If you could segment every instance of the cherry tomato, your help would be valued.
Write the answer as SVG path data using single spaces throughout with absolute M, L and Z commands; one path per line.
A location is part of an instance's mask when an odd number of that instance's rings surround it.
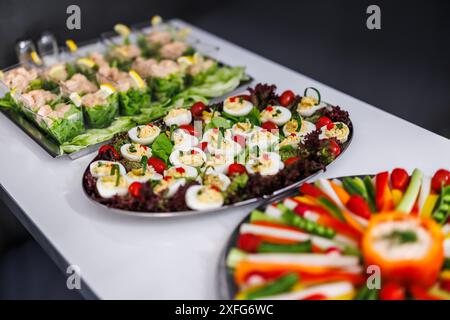
M 331 124 L 333 123 L 331 119 L 327 117 L 323 116 L 324 117 L 320 117 L 316 123 L 316 128 L 319 129 L 324 126 L 328 126 L 331 122 Z
M 141 197 L 141 191 L 143 184 L 139 182 L 134 182 L 129 186 L 128 190 L 131 196 L 135 197 L 133 198 L 137 198 Z
M 295 96 L 294 92 L 290 90 L 285 90 L 281 95 L 279 99 L 280 104 L 285 107 L 289 106 L 293 100 L 294 100 Z
M 450 184 L 450 173 L 449 171 L 444 169 L 439 169 L 434 175 L 432 179 L 432 187 L 436 192 L 440 192 L 441 190 L 442 186 L 446 186 Z
M 405 298 L 405 288 L 400 285 L 394 282 L 391 282 L 384 284 L 380 292 L 380 299 L 383 300 L 404 300 Z
M 152 166 L 157 173 L 162 174 L 164 173 L 164 171 L 167 167 L 164 161 L 159 158 L 155 157 L 152 157 L 147 160 L 148 165 Z
M 312 294 L 301 299 L 304 300 L 325 300 L 328 298 L 324 295 L 319 293 L 315 294 Z
M 330 152 L 334 155 L 334 157 L 340 156 L 339 155 L 341 152 L 340 146 L 338 144 L 335 140 L 330 139 L 329 142 L 329 148 Z
M 203 151 L 205 151 L 208 145 L 208 142 L 206 141 L 204 141 L 199 144 L 199 148 Z
M 105 145 L 101 147 L 100 146 L 98 153 L 100 155 L 101 155 L 109 151 L 111 152 L 113 156 L 116 160 L 120 159 L 120 155 L 119 154 L 115 149 L 113 146 L 109 145 Z
M 237 243 L 239 248 L 245 251 L 250 252 L 256 252 L 261 243 L 261 239 L 253 234 L 245 233 L 239 236 Z
M 290 165 L 290 164 L 294 163 L 300 159 L 300 157 L 291 157 L 287 159 L 284 162 L 286 166 Z
M 206 105 L 202 102 L 197 102 L 193 104 L 191 108 L 191 112 L 193 116 L 194 117 L 198 118 L 202 116 L 203 110 L 204 112 L 207 108 Z
M 198 136 L 198 132 L 196 131 L 195 130 L 194 126 L 190 125 L 186 125 L 188 124 L 184 125 L 181 125 L 179 128 L 191 135 L 196 136 Z
M 228 168 L 228 175 L 231 176 L 237 174 L 243 174 L 247 172 L 245 166 L 241 165 L 243 164 L 236 163 L 232 163 Z
M 233 140 L 239 144 L 242 148 L 244 148 L 246 144 L 246 138 L 243 136 L 239 135 L 235 135 L 233 138 Z
M 392 171 L 391 176 L 391 183 L 393 188 L 396 189 L 401 190 L 405 190 L 409 183 L 410 178 L 406 170 L 401 168 L 397 168 Z
M 450 280 L 442 280 L 440 283 L 440 288 L 448 292 L 450 292 Z
M 265 122 L 260 126 L 264 129 L 269 131 L 278 130 L 278 126 L 274 123 L 270 121 L 266 121 L 268 122 Z

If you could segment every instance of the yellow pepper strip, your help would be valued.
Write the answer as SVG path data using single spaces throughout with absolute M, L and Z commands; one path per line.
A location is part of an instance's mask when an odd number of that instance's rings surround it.
M 354 291 L 341 295 L 328 298 L 325 300 L 352 300 L 354 297 L 355 296 L 355 292 Z
M 430 217 L 432 213 L 436 203 L 439 197 L 439 195 L 435 194 L 430 194 L 427 198 L 425 202 L 422 210 L 420 214 L 421 218 L 428 218 Z
M 397 189 L 393 189 L 392 192 L 392 196 L 395 208 L 397 205 L 401 200 L 403 196 L 403 192 L 402 191 Z
M 441 272 L 439 277 L 440 277 L 441 280 L 450 280 L 450 270 L 446 270 Z
M 312 199 L 312 198 L 305 196 L 297 196 L 293 198 L 295 199 L 295 200 L 305 204 L 313 205 L 317 205 L 317 202 L 313 200 Z

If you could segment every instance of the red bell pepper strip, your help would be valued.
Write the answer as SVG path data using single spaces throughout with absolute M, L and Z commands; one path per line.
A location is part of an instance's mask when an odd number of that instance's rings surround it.
M 352 195 L 348 201 L 347 204 L 347 208 L 355 214 L 365 219 L 370 219 L 371 215 L 371 212 L 368 204 L 364 198 L 362 196 L 358 195 Z
M 262 241 L 259 237 L 252 234 L 246 233 L 248 234 L 240 234 L 240 235 L 237 242 L 238 247 L 243 250 L 247 252 L 251 252 L 252 253 L 257 252 L 258 247 L 260 246 Z
M 309 183 L 305 183 L 300 186 L 300 192 L 305 195 L 311 196 L 315 198 L 324 197 L 328 199 L 330 198 L 323 192 L 320 189 Z
M 376 191 L 375 200 L 376 206 L 379 211 L 384 211 L 389 210 L 393 208 L 393 202 L 392 195 L 391 191 L 389 187 L 389 173 L 386 171 L 376 175 Z

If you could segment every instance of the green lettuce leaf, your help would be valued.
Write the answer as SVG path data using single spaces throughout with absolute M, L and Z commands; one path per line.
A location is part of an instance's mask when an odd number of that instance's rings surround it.
M 115 118 L 118 114 L 119 108 L 119 104 L 118 93 L 114 93 L 108 97 L 106 105 L 98 105 L 90 107 L 83 106 L 84 111 L 85 119 L 89 127 L 94 128 L 104 128 L 110 125 Z
M 184 80 L 182 75 L 178 74 L 173 74 L 165 78 L 150 78 L 148 81 L 149 87 L 151 88 L 152 96 L 155 101 L 164 101 L 175 96 L 177 94 L 183 90 L 184 84 Z
M 140 113 L 140 108 L 145 108 L 149 106 L 151 101 L 151 97 L 147 90 L 131 89 L 126 92 L 119 92 L 120 110 L 122 115 L 126 116 L 130 116 L 135 115 Z
M 173 145 L 171 141 L 165 133 L 161 133 L 155 140 L 151 146 L 152 150 L 152 155 L 161 159 L 167 163 L 169 159 L 169 157 L 173 149 Z

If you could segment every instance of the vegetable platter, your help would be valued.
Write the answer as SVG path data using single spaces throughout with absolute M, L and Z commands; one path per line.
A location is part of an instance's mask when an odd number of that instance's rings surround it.
M 151 30 L 144 32 L 133 32 L 124 24 L 117 24 L 114 28 L 117 41 L 105 41 L 94 49 L 78 47 L 72 40 L 66 42 L 70 52 L 62 55 L 60 61 L 51 65 L 45 65 L 37 54 L 31 54 L 30 64 L 12 67 L 0 73 L 0 78 L 4 95 L 0 100 L 0 109 L 52 155 L 57 156 L 67 154 L 74 158 L 97 149 L 99 144 L 109 140 L 117 133 L 125 132 L 133 127 L 162 117 L 172 108 L 187 108 L 194 102 L 200 101 L 204 103 L 233 91 L 240 86 L 251 81 L 250 77 L 246 75 L 244 67 L 229 67 L 198 51 L 187 40 L 189 31 L 162 23 L 157 18 Z M 39 130 L 41 134 L 36 134 L 37 130 L 25 129 L 33 126 Z
M 82 182 L 84 190 L 89 198 L 115 212 L 142 216 L 161 217 L 223 211 L 229 208 L 262 201 L 287 192 L 311 176 L 322 171 L 345 151 L 353 137 L 353 127 L 348 113 L 337 106 L 329 105 L 321 100 L 320 92 L 314 88 L 306 88 L 301 96 L 289 90 L 277 95 L 276 86 L 260 83 L 244 92 L 227 98 L 222 102 L 207 105 L 200 101 L 193 104 L 190 109 L 178 108 L 171 109 L 162 119 L 131 128 L 127 133 L 116 135 L 111 144 L 103 146 L 85 171 Z
M 436 171 L 433 177 L 427 177 L 417 168 L 410 174 L 405 169 L 397 168 L 389 172 L 381 172 L 376 175 L 317 180 L 313 183 L 303 183 L 297 192 L 288 197 L 262 206 L 255 210 L 238 226 L 225 249 L 220 265 L 220 290 L 223 298 L 249 299 L 293 299 L 297 300 L 364 299 L 402 300 L 407 299 L 450 299 L 450 172 L 444 169 Z

